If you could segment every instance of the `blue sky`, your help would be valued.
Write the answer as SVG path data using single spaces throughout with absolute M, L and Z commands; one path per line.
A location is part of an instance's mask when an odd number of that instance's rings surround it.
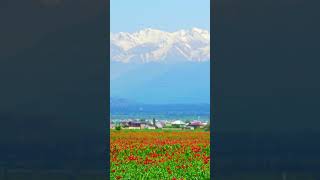
M 111 26 L 111 32 L 132 32 L 140 30 L 144 28 L 153 28 L 168 31 L 175 31 L 181 29 L 189 29 L 195 27 L 210 30 L 210 0 L 111 0 L 110 5 L 111 12 L 110 16 Z

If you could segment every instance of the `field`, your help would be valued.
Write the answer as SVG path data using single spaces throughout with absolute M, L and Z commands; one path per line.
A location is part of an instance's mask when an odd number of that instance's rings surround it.
M 124 130 L 116 131 L 111 131 L 110 152 L 111 165 L 110 174 L 111 179 L 161 179 L 165 180 L 196 179 L 210 179 L 210 136 L 209 132 L 197 131 L 180 131 L 134 130 Z

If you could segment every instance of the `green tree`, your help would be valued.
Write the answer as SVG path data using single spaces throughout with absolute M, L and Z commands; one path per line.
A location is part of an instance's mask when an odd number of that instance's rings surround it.
M 210 123 L 208 123 L 208 124 L 204 126 L 204 130 L 206 131 L 210 131 Z
M 154 117 L 153 119 L 153 125 L 155 126 L 156 123 L 154 122 L 156 122 Z
M 119 125 L 114 128 L 119 131 L 121 130 L 121 126 Z

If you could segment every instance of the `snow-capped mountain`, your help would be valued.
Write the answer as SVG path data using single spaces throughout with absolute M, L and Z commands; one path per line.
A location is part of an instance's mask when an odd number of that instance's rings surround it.
M 159 62 L 173 63 L 174 62 L 184 61 L 201 62 L 210 60 L 210 33 L 206 30 L 195 28 L 188 30 L 181 30 L 174 32 L 169 32 L 148 28 L 137 32 L 131 33 L 122 32 L 118 33 L 111 33 L 111 42 L 110 47 L 111 57 L 111 61 L 126 63 L 136 63 Z

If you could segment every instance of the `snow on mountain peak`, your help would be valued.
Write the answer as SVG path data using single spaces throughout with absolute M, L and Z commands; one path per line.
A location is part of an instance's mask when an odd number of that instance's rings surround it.
M 181 30 L 174 32 L 168 32 L 155 29 L 148 28 L 132 33 L 122 32 L 110 34 L 111 38 L 110 50 L 111 52 L 111 61 L 121 62 L 126 63 L 134 62 L 139 63 L 156 62 L 189 61 L 200 61 L 198 62 L 207 61 L 210 59 L 210 33 L 206 30 L 201 29 L 197 28 L 193 28 L 190 30 Z

